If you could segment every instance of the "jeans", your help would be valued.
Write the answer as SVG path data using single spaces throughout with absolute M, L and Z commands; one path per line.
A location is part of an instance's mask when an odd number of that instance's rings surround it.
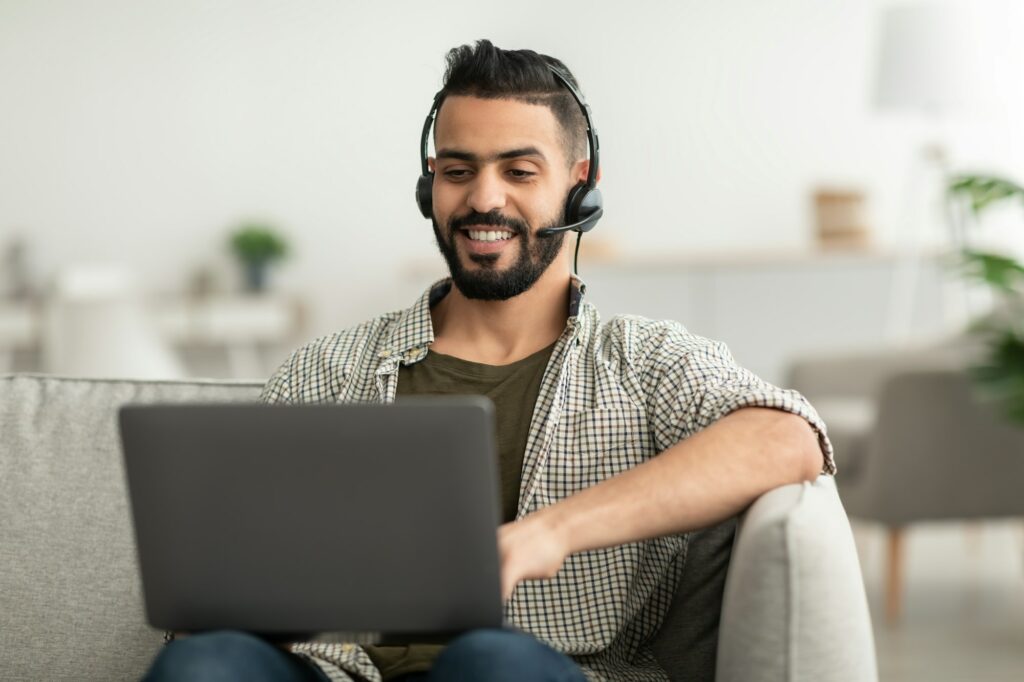
M 241 632 L 224 631 L 197 635 L 174 641 L 165 647 L 156 658 L 143 682 L 162 682 L 181 680 L 200 682 L 224 682 L 242 680 L 249 682 L 322 682 L 327 679 L 317 668 L 304 659 L 286 652 L 254 636 Z M 430 672 L 405 675 L 399 679 L 405 682 L 586 682 L 581 669 L 568 657 L 555 651 L 527 634 L 509 630 L 477 630 L 458 637 L 441 652 Z

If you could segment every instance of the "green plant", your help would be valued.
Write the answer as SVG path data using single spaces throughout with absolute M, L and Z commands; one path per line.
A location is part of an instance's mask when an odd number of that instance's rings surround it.
M 284 257 L 288 251 L 287 243 L 276 232 L 272 226 L 262 223 L 247 223 L 240 226 L 231 236 L 230 243 L 235 254 L 244 262 L 248 264 L 264 264 Z
M 976 215 L 991 204 L 1007 199 L 1017 198 L 1024 201 L 1024 188 L 1010 180 L 993 176 L 977 175 L 964 175 L 954 177 L 951 181 L 948 189 L 951 196 L 965 198 L 969 200 L 972 209 Z
M 970 370 L 974 380 L 988 394 L 997 400 L 1006 416 L 1024 426 L 1024 264 L 1009 255 L 965 248 L 961 253 L 960 267 L 965 276 L 983 283 L 992 289 L 998 302 L 994 312 L 972 324 L 971 330 L 983 338 L 988 352 L 986 358 Z M 950 199 L 966 202 L 975 218 L 993 205 L 1016 200 L 1024 206 L 1024 187 L 1007 179 L 982 175 L 966 175 L 953 178 L 947 187 Z

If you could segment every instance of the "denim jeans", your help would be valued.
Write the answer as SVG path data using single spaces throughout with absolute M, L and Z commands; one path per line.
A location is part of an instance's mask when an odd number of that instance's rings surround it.
M 226 682 L 240 680 L 248 682 L 322 682 L 327 679 L 315 666 L 300 657 L 288 653 L 254 636 L 241 632 L 224 631 L 197 635 L 175 641 L 166 646 L 156 658 L 143 682 L 163 682 L 185 680 L 200 682 Z M 430 672 L 406 675 L 400 678 L 403 682 L 527 682 L 586 682 L 581 669 L 568 657 L 555 651 L 527 634 L 509 630 L 477 630 L 458 637 L 442 651 Z

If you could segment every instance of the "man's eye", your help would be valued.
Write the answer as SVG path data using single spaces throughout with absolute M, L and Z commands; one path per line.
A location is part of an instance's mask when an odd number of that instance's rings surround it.
M 450 169 L 443 172 L 444 176 L 449 179 L 456 180 L 465 179 L 470 175 L 470 171 L 465 169 Z
M 517 179 L 526 179 L 535 175 L 535 173 L 519 169 L 511 169 L 507 172 L 513 177 Z

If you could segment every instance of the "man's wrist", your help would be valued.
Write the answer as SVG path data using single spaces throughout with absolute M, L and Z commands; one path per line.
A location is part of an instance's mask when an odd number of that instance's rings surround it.
M 571 539 L 572 535 L 569 515 L 565 514 L 559 503 L 539 510 L 529 517 L 531 521 L 539 526 L 541 530 L 559 550 L 563 557 L 569 556 L 574 550 Z

